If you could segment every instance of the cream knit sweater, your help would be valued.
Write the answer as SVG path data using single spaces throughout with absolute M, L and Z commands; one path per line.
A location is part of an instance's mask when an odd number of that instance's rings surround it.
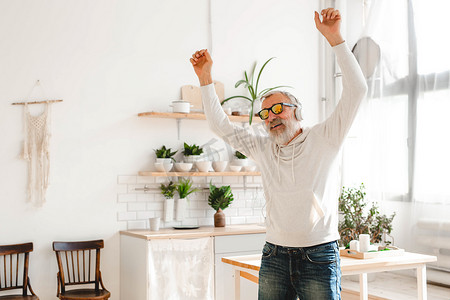
M 361 102 L 367 90 L 365 79 L 355 58 L 345 42 L 333 48 L 342 72 L 343 90 L 341 98 L 335 110 L 327 120 L 310 128 L 303 128 L 303 132 L 287 145 L 275 145 L 266 135 L 256 132 L 263 129 L 261 124 L 250 129 L 245 129 L 231 123 L 221 106 L 212 84 L 201 87 L 204 108 L 210 128 L 234 148 L 255 161 L 261 171 L 266 204 L 266 225 L 267 229 L 266 240 L 277 245 L 293 247 L 305 247 L 324 243 L 339 239 L 338 226 L 338 200 L 340 189 L 340 176 L 338 166 L 340 149 L 356 115 Z

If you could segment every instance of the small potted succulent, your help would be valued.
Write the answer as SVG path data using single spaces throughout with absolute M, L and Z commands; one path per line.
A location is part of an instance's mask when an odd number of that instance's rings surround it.
M 197 191 L 198 191 L 198 189 L 193 187 L 193 183 L 190 179 L 186 178 L 187 179 L 181 179 L 178 183 L 176 187 L 176 191 L 178 192 L 179 198 L 177 201 L 176 214 L 176 219 L 177 221 L 181 221 L 183 220 L 187 202 L 187 197 L 191 194 Z
M 242 166 L 247 166 L 249 164 L 249 160 L 248 160 L 247 156 L 246 156 L 242 153 L 238 151 L 235 151 L 234 155 L 235 159 L 233 163 L 233 165 Z
M 214 215 L 214 227 L 225 227 L 226 223 L 225 219 L 225 215 L 222 211 L 229 206 L 234 199 L 230 186 L 225 186 L 217 187 L 210 183 L 209 190 L 210 188 L 210 193 L 208 199 L 208 203 L 216 212 Z
M 167 185 L 161 184 L 160 186 L 161 192 L 165 199 L 164 204 L 164 214 L 163 218 L 165 222 L 168 222 L 173 220 L 174 203 L 174 195 L 177 187 L 171 180 Z
M 161 163 L 168 163 L 175 162 L 175 159 L 172 157 L 179 151 L 171 151 L 171 148 L 166 148 L 166 146 L 164 145 L 159 149 L 154 150 L 156 155 L 156 162 Z
M 194 144 L 190 145 L 186 143 L 184 143 L 184 148 L 182 152 L 183 152 L 184 156 L 184 161 L 187 162 L 193 163 L 200 160 L 203 153 L 203 148 Z

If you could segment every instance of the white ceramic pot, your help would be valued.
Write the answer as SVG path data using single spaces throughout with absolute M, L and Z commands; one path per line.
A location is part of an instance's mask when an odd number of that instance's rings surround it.
M 188 172 L 192 169 L 193 165 L 193 163 L 187 163 L 185 162 L 181 163 L 177 162 L 176 164 L 175 162 L 175 167 L 176 171 L 183 172 Z
M 163 163 L 155 163 L 154 165 L 157 171 L 160 172 L 168 172 L 172 169 L 173 165 L 173 163 L 167 163 L 169 164 Z
M 164 204 L 164 214 L 163 219 L 166 223 L 167 222 L 173 221 L 174 209 L 174 200 L 173 198 L 171 199 L 165 199 Z
M 187 202 L 186 198 L 182 198 L 177 200 L 176 209 L 176 221 L 182 221 L 184 218 Z
M 169 106 L 171 106 L 174 113 L 190 113 L 191 103 L 187 101 L 179 100 L 177 101 L 172 101 L 172 105 Z
M 243 167 L 249 165 L 249 160 L 247 159 L 235 159 L 232 164 L 232 165 L 241 166 Z
M 172 163 L 172 159 L 170 158 L 156 158 L 156 163 L 159 163 L 168 164 Z
M 189 156 L 185 156 L 184 158 L 184 162 L 190 163 L 194 163 L 198 161 L 203 161 L 204 159 L 205 158 L 201 155 L 191 155 Z

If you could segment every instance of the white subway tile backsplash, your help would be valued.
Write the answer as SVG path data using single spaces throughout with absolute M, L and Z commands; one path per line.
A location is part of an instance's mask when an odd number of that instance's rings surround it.
M 156 215 L 154 211 L 139 211 L 141 212 L 137 212 L 137 220 L 143 220 L 148 221 L 149 218 L 156 217 Z
M 260 176 L 253 176 L 253 183 L 262 183 L 262 177 Z
M 244 176 L 209 176 L 207 177 L 191 177 L 195 187 L 202 190 L 191 194 L 188 198 L 188 203 L 186 210 L 185 219 L 182 221 L 160 222 L 162 228 L 184 225 L 213 226 L 214 222 L 214 217 L 215 211 L 208 205 L 209 187 L 209 182 L 217 186 L 230 185 L 235 199 L 225 211 L 226 224 L 264 223 L 265 201 L 263 191 L 260 183 L 260 176 L 245 176 L 245 184 L 244 181 Z M 117 193 L 118 209 L 117 218 L 121 229 L 148 229 L 148 218 L 155 217 L 162 217 L 164 208 L 164 198 L 159 189 L 160 183 L 167 183 L 174 178 L 166 177 L 136 176 L 118 176 Z M 142 189 L 145 186 L 150 189 L 148 191 L 136 190 L 136 188 Z M 177 194 L 174 198 L 178 198 Z
M 143 194 L 137 194 L 136 197 L 138 202 L 147 202 L 155 200 L 155 194 L 145 193 Z
M 118 197 L 118 201 L 119 203 L 134 202 L 136 201 L 136 194 L 118 194 L 117 197 Z
M 231 217 L 230 220 L 229 224 L 245 224 L 246 222 L 246 221 L 245 217 Z
M 235 184 L 239 183 L 239 179 L 238 178 L 240 177 L 234 176 L 224 176 L 223 179 L 222 184 L 225 185 Z
M 136 212 L 118 212 L 118 221 L 125 221 L 136 220 Z
M 147 209 L 149 210 L 162 211 L 164 208 L 164 203 L 163 201 L 159 201 L 157 202 L 148 202 L 147 205 Z
M 141 183 L 144 184 L 148 184 L 155 183 L 155 177 L 149 176 L 137 176 L 137 180 L 136 183 L 141 184 Z
M 147 206 L 145 202 L 132 202 L 128 203 L 128 211 L 145 211 Z
M 127 225 L 127 229 L 129 230 L 138 229 L 146 229 L 148 228 L 147 221 L 129 221 Z
M 253 216 L 253 209 L 249 208 L 239 208 L 238 211 L 238 215 L 241 216 Z

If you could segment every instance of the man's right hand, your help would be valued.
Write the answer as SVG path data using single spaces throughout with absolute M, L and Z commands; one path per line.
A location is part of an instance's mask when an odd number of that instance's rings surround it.
M 193 54 L 191 59 L 190 60 L 190 61 L 193 66 L 195 72 L 199 79 L 201 87 L 202 86 L 207 85 L 213 83 L 211 72 L 213 62 L 211 57 L 206 48 L 201 50 L 197 51 Z

